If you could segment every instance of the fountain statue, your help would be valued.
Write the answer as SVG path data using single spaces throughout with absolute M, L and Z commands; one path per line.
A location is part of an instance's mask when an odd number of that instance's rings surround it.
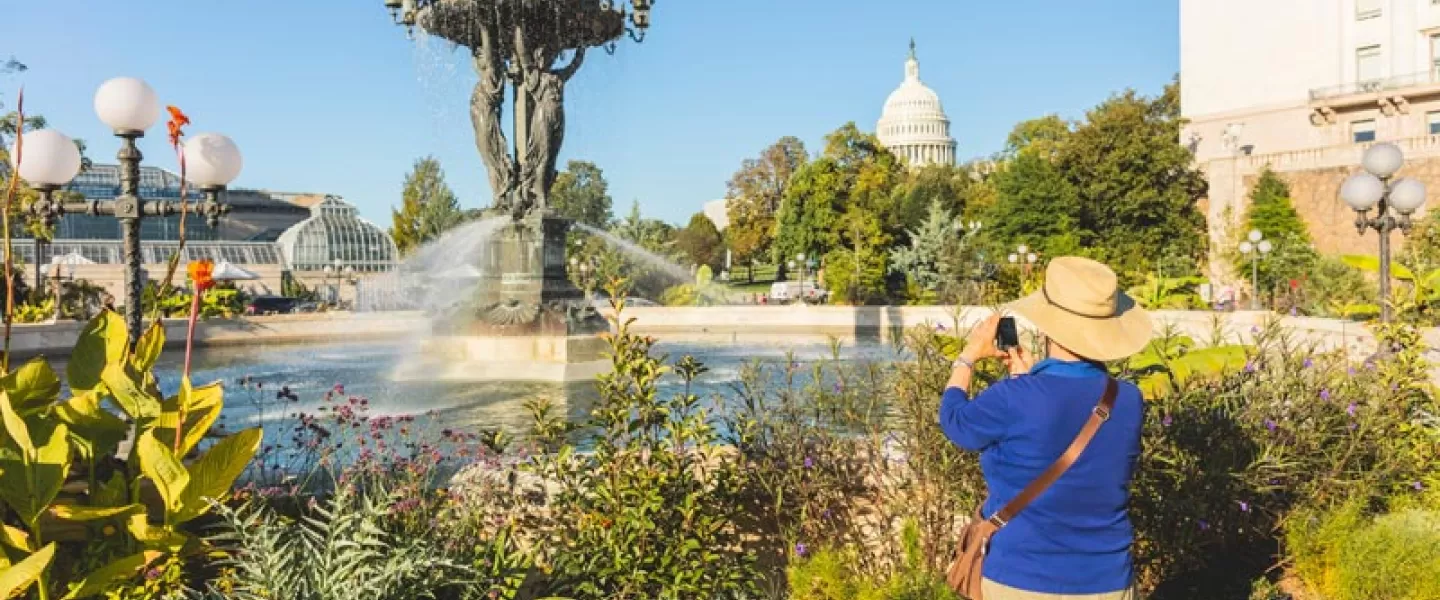
M 493 196 L 486 217 L 505 219 L 488 237 L 479 257 L 449 257 L 456 261 L 480 260 L 473 297 L 436 322 L 431 351 L 446 358 L 456 378 L 580 379 L 602 370 L 604 343 L 596 334 L 608 330 L 608 324 L 567 277 L 565 241 L 571 222 L 551 212 L 548 195 L 556 177 L 556 162 L 565 134 L 564 87 L 581 66 L 588 50 L 597 47 L 613 53 L 622 35 L 643 41 L 653 0 L 629 0 L 631 11 L 615 0 L 385 0 L 394 18 L 412 34 L 415 28 L 470 50 L 478 79 L 470 99 L 470 113 L 477 149 L 485 166 Z M 511 94 L 513 140 L 507 140 L 503 123 L 507 87 Z

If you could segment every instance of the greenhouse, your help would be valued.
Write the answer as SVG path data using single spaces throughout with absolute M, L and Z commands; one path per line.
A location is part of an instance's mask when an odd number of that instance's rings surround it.
M 295 225 L 279 236 L 278 245 L 287 265 L 294 271 L 320 271 L 329 266 L 342 265 L 358 272 L 371 272 L 388 271 L 394 268 L 398 252 L 393 240 L 382 228 L 360 217 L 356 208 L 335 196 L 329 196 L 311 208 L 311 217 Z

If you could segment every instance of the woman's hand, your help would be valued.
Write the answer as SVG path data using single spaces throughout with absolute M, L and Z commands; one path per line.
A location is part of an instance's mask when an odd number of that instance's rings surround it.
M 1035 362 L 1033 354 L 1022 345 L 1008 349 L 1002 357 L 1003 362 L 1005 363 L 1011 376 L 1013 377 L 1028 374 L 1032 369 Z
M 973 327 L 968 335 L 960 356 L 971 363 L 975 363 L 982 359 L 1002 357 L 1006 356 L 996 348 L 995 341 L 997 336 L 998 326 L 1001 317 L 997 312 Z

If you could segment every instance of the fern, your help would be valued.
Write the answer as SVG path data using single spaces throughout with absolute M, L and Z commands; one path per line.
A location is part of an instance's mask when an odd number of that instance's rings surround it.
M 353 600 L 359 591 L 376 600 L 434 598 L 436 593 L 471 583 L 469 568 L 455 563 L 424 539 L 397 540 L 381 527 L 394 502 L 390 494 L 363 494 L 344 487 L 298 520 L 286 518 L 254 502 L 236 509 L 216 507 L 226 529 L 210 541 L 227 552 L 220 566 L 230 571 L 229 579 L 213 586 L 204 599 L 230 598 L 236 600 L 268 600 L 279 598 L 298 600 Z

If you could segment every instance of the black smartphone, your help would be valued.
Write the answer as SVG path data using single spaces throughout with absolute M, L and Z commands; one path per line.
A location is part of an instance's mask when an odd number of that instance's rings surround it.
M 996 347 L 1003 352 L 1019 347 L 1019 342 L 1017 328 L 1013 317 L 1002 317 L 999 322 L 997 328 Z

